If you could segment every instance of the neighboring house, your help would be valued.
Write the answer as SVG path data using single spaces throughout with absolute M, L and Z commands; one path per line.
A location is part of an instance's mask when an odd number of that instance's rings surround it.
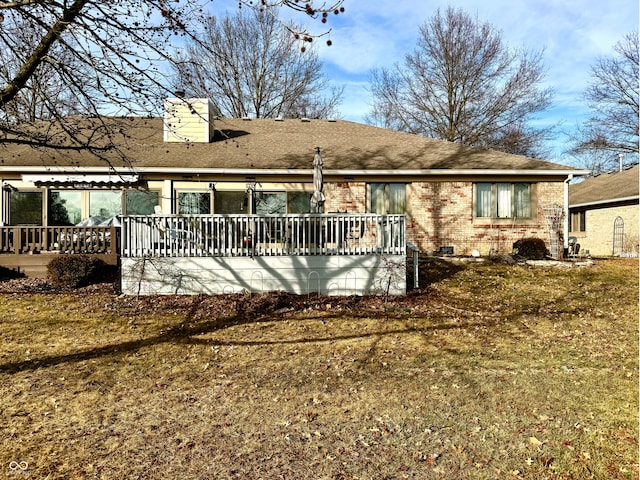
M 640 167 L 635 165 L 621 170 L 597 175 L 589 178 L 579 183 L 571 184 L 569 188 L 570 234 L 580 245 L 580 253 L 595 256 L 637 256 L 639 251 L 639 201 Z
M 99 220 L 124 215 L 180 214 L 271 215 L 304 214 L 312 211 L 314 153 L 319 146 L 323 164 L 324 213 L 358 214 L 406 214 L 406 239 L 425 253 L 460 255 L 510 253 L 516 239 L 539 236 L 552 247 L 567 237 L 566 223 L 561 219 L 566 205 L 569 179 L 589 172 L 559 164 L 412 135 L 341 120 L 211 118 L 207 100 L 192 100 L 188 109 L 180 99 L 171 99 L 166 102 L 165 118 L 105 119 L 124 123 L 118 149 L 102 154 L 109 162 L 84 152 L 63 152 L 12 146 L 0 150 L 0 179 L 3 184 L 0 225 L 73 225 L 94 216 Z M 96 119 L 79 120 L 79 131 L 93 132 Z

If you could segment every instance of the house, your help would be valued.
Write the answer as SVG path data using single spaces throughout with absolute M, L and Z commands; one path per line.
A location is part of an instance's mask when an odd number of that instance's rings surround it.
M 101 150 L 93 156 L 82 150 L 54 151 L 11 146 L 0 151 L 0 179 L 4 187 L 0 203 L 1 225 L 70 228 L 87 219 L 130 218 L 158 218 L 162 216 L 311 216 L 314 190 L 314 156 L 318 147 L 322 159 L 323 215 L 344 215 L 336 220 L 343 235 L 355 215 L 385 216 L 396 215 L 402 218 L 402 238 L 424 253 L 460 255 L 510 253 L 515 240 L 528 237 L 543 238 L 557 256 L 568 235 L 565 217 L 569 179 L 589 172 L 557 164 L 393 131 L 342 120 L 213 118 L 209 101 L 202 99 L 167 99 L 164 118 L 79 118 L 77 135 L 94 135 L 105 121 L 119 124 L 118 148 Z M 364 224 L 370 237 L 377 235 L 377 248 L 391 227 L 387 219 L 361 217 L 360 237 L 364 239 Z M 143 227 L 161 233 L 170 226 L 153 223 Z M 329 232 L 332 227 L 325 221 L 307 227 Z M 95 234 L 65 232 L 65 236 L 96 238 Z M 254 227 L 251 233 L 264 232 L 267 226 Z M 228 256 L 234 256 L 217 243 L 216 248 Z M 289 231 L 294 218 L 287 217 Z M 128 224 L 126 233 L 138 227 Z M 244 253 L 256 259 L 253 251 Z M 127 237 L 126 246 L 135 241 Z
M 580 253 L 595 256 L 637 256 L 639 251 L 639 220 L 639 200 L 640 166 L 635 165 L 616 171 L 595 175 L 579 183 L 571 184 L 569 188 L 570 235 L 580 246 Z

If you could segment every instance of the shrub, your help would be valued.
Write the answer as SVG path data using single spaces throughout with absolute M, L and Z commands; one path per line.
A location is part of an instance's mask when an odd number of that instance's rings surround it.
M 547 249 L 544 241 L 539 238 L 526 238 L 516 241 L 513 245 L 513 254 L 532 260 L 541 260 L 548 256 L 550 253 Z
M 102 274 L 106 271 L 106 264 L 100 259 L 94 256 L 86 255 L 58 255 L 52 259 L 47 268 L 48 278 L 54 287 L 63 288 L 76 288 L 97 282 Z

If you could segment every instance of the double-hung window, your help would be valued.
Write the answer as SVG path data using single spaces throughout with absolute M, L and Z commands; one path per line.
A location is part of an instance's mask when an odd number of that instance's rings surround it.
M 475 210 L 476 218 L 494 218 L 499 219 L 518 218 L 527 219 L 532 217 L 532 185 L 529 183 L 477 183 L 476 186 Z
M 404 214 L 406 210 L 406 184 L 402 183 L 371 183 L 369 186 L 369 209 L 370 213 L 383 214 Z
M 572 212 L 570 215 L 570 232 L 586 232 L 586 211 L 579 211 L 577 212 Z

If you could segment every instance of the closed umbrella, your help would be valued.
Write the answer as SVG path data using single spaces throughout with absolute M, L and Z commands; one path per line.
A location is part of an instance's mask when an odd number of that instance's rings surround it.
M 312 210 L 316 213 L 322 213 L 324 205 L 325 199 L 323 192 L 323 164 L 320 152 L 320 147 L 316 147 L 316 152 L 313 163 L 313 174 L 314 192 L 311 199 L 311 204 Z

